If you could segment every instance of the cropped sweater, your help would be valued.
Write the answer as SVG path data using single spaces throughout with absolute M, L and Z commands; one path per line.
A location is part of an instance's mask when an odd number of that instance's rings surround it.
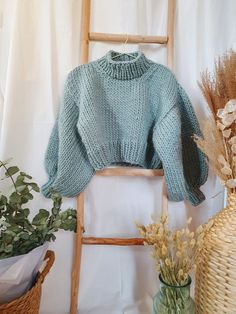
M 72 197 L 82 192 L 94 175 L 96 170 L 115 165 L 139 167 L 149 169 L 156 169 L 163 168 L 166 182 L 169 199 L 175 201 L 188 200 L 195 206 L 205 199 L 199 188 L 207 179 L 208 169 L 205 158 L 191 138 L 194 133 L 201 135 L 198 122 L 188 96 L 183 89 L 172 72 L 166 67 L 150 60 L 140 51 L 132 53 L 132 57 L 124 54 L 119 56 L 117 52 L 111 50 L 105 55 L 99 59 L 90 63 L 77 66 L 67 76 L 63 92 L 63 97 L 57 118 L 51 133 L 45 157 L 45 166 L 48 176 L 48 180 L 42 187 L 43 194 L 48 197 L 51 186 L 63 196 Z

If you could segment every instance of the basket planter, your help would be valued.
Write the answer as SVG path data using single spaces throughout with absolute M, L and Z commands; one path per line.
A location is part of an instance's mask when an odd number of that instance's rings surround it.
M 55 257 L 53 251 L 48 250 L 45 256 L 45 261 L 46 259 L 48 260 L 46 265 L 42 272 L 40 272 L 37 276 L 34 284 L 33 287 L 20 297 L 8 303 L 7 303 L 0 305 L 0 314 L 38 314 L 39 312 L 40 303 L 42 287 L 42 284 L 47 274 L 52 266 L 54 262 Z
M 213 313 L 226 314 L 236 313 L 236 230 L 236 193 L 228 193 L 227 206 L 213 217 L 213 224 L 205 240 L 201 261 L 197 267 L 196 276 L 195 298 L 197 309 L 197 313 L 202 314 L 211 314 Z

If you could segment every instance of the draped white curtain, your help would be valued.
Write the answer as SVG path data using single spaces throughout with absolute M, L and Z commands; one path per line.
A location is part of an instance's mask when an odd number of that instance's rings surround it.
M 60 103 L 64 81 L 67 74 L 71 69 L 79 64 L 79 49 L 81 0 L 0 0 L 0 159 L 13 157 L 15 163 L 23 170 L 31 174 L 40 185 L 45 182 L 46 176 L 43 166 L 43 159 L 50 132 Z M 83 248 L 82 264 L 79 297 L 79 314 L 146 314 L 151 312 L 152 297 L 158 289 L 158 280 L 147 248 L 135 247 L 91 247 Z M 206 68 L 213 69 L 214 58 L 228 49 L 235 48 L 236 38 L 235 18 L 236 14 L 236 4 L 234 0 L 177 0 L 177 7 L 175 15 L 175 73 L 189 95 L 200 121 L 209 113 L 197 83 L 200 78 L 200 72 Z M 112 178 L 94 177 L 86 189 L 85 198 L 85 226 L 87 235 L 106 236 L 137 236 L 135 221 L 149 223 L 151 212 L 159 213 L 161 207 L 160 196 L 161 188 L 160 179 L 148 178 Z M 92 5 L 92 17 L 91 30 L 101 32 L 142 34 L 147 35 L 166 35 L 167 0 L 116 0 L 93 0 Z M 69 312 L 70 294 L 70 275 L 72 263 L 73 241 L 73 234 L 68 232 L 59 232 L 55 243 L 50 246 L 56 252 L 56 261 L 43 286 L 43 293 L 40 314 L 64 314 Z M 169 203 L 170 222 L 172 226 L 183 226 L 188 216 L 193 216 L 193 227 L 206 220 L 223 205 L 223 189 L 211 173 L 208 181 L 202 189 L 206 196 L 206 201 L 196 208 L 184 203 Z M 166 49 L 155 45 L 128 45 L 125 49 L 130 51 L 140 49 L 150 58 L 157 62 L 166 64 Z M 121 50 L 121 45 L 97 43 L 91 44 L 90 59 L 94 60 L 103 55 L 110 49 Z M 39 194 L 31 204 L 32 211 L 36 212 L 40 208 L 49 208 L 52 203 Z M 64 199 L 64 208 L 75 205 L 75 199 Z

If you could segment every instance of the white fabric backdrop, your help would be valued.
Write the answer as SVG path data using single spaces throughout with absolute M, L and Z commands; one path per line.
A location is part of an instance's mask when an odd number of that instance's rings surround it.
M 45 182 L 46 176 L 43 166 L 44 153 L 60 101 L 65 77 L 71 69 L 79 64 L 79 47 L 81 0 L 0 0 L 0 159 L 14 157 L 14 161 L 23 170 L 31 174 L 39 184 Z M 152 297 L 158 289 L 158 282 L 147 248 L 93 247 L 85 247 L 83 253 L 79 300 L 80 314 L 146 314 L 151 312 Z M 236 30 L 235 26 L 236 4 L 234 0 L 223 1 L 219 0 L 178 0 L 175 18 L 175 72 L 179 80 L 188 92 L 200 120 L 208 113 L 197 83 L 201 71 L 207 67 L 211 69 L 214 63 L 214 57 L 231 48 L 236 41 Z M 136 235 L 135 221 L 146 223 L 150 221 L 150 214 L 160 212 L 160 180 L 144 178 L 110 178 L 94 177 L 86 190 L 85 201 L 86 233 L 103 236 Z M 135 0 L 125 1 L 93 0 L 91 31 L 158 35 L 165 34 L 167 7 L 167 0 Z M 60 232 L 55 243 L 51 245 L 56 254 L 56 261 L 44 284 L 42 301 L 40 314 L 63 314 L 69 312 L 70 292 L 70 276 L 72 260 L 73 234 Z M 203 189 L 208 199 L 196 209 L 182 202 L 170 204 L 171 225 L 182 226 L 187 216 L 191 215 L 194 219 L 193 227 L 204 221 L 223 205 L 222 188 L 211 174 Z M 165 49 L 154 45 L 146 45 L 134 46 L 128 45 L 125 50 L 134 50 L 141 49 L 150 58 L 157 62 L 165 63 Z M 122 46 L 97 43 L 91 45 L 90 59 L 93 60 L 105 54 L 110 49 L 120 50 Z M 39 194 L 32 203 L 34 210 L 50 206 L 50 202 Z M 76 205 L 72 198 L 64 201 L 64 207 Z

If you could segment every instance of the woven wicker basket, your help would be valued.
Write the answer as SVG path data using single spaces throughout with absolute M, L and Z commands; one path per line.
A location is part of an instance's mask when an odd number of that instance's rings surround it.
M 227 206 L 218 213 L 213 219 L 214 222 L 211 228 L 204 244 L 204 248 L 201 262 L 197 268 L 196 275 L 195 298 L 197 309 L 197 313 L 206 314 L 218 313 L 221 314 L 236 314 L 236 193 L 228 193 Z
M 43 282 L 45 277 L 53 264 L 55 258 L 54 253 L 53 251 L 48 250 L 45 256 L 45 260 L 48 259 L 47 263 L 44 269 L 37 277 L 34 286 L 22 296 L 8 303 L 0 305 L 0 314 L 38 314 L 39 312 L 40 301 L 41 297 L 42 285 Z

